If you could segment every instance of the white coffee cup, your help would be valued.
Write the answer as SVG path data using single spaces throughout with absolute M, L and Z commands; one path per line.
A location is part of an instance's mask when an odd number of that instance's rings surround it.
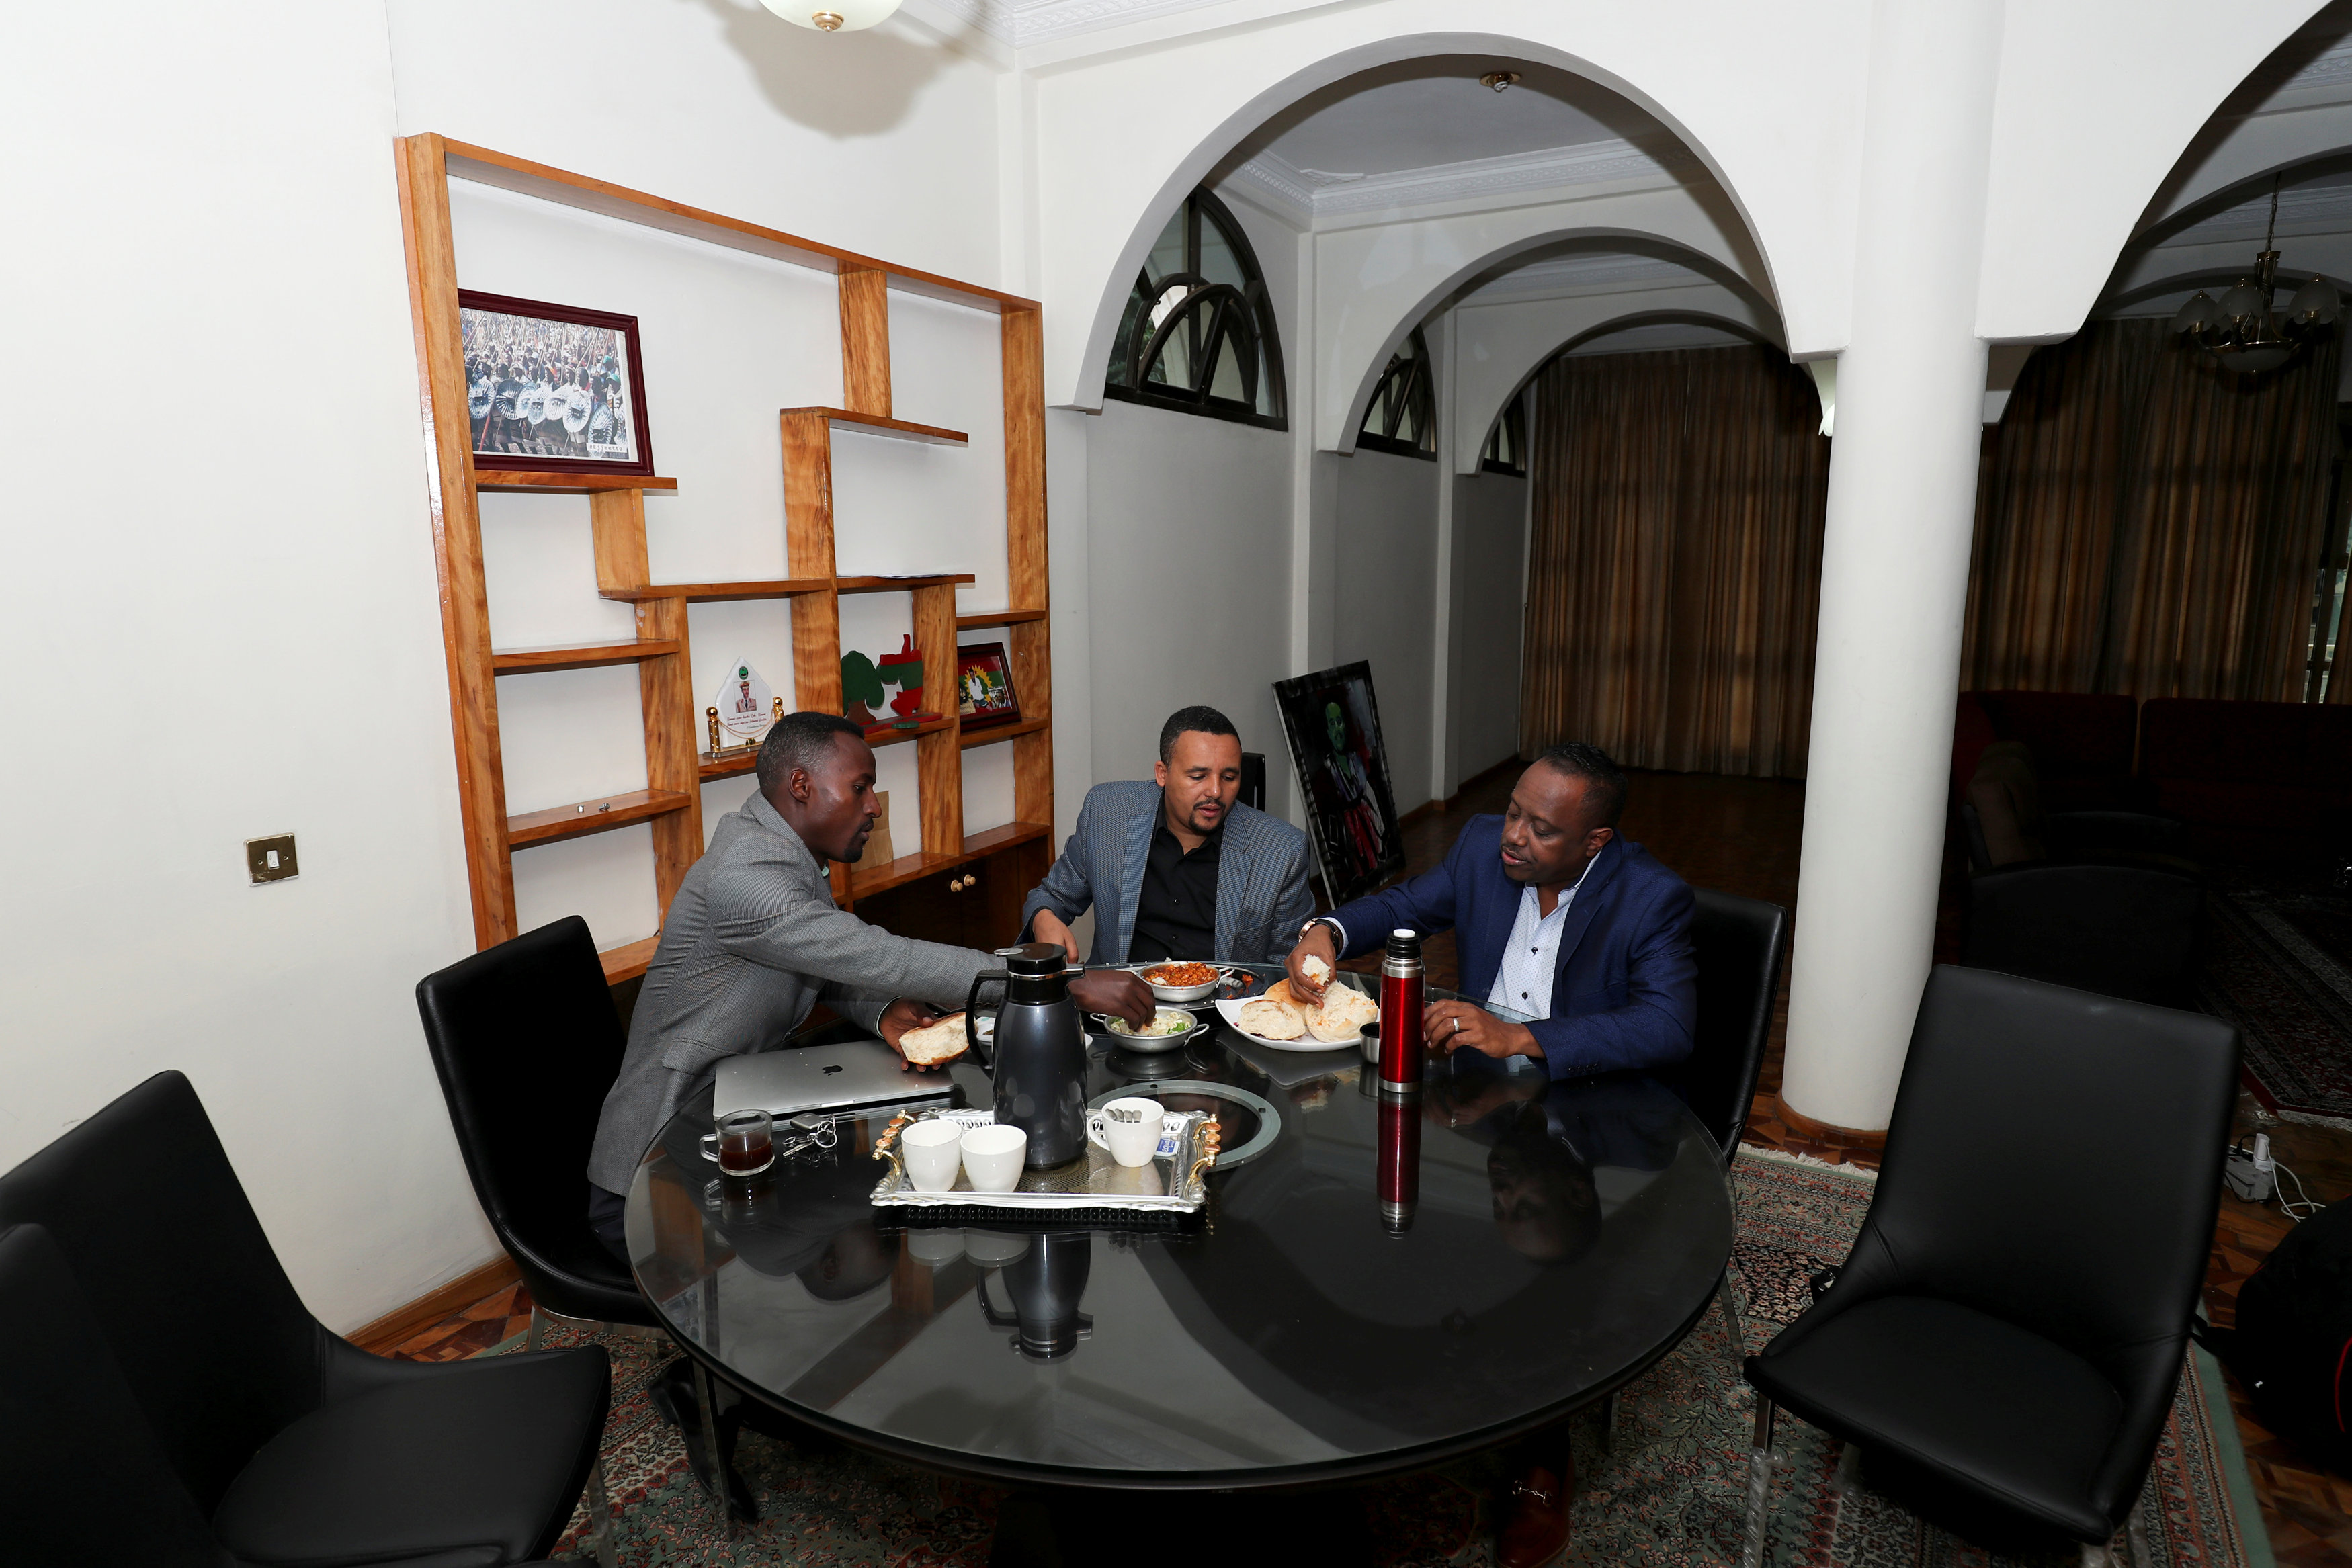
M 985 1193 L 1005 1193 L 1014 1191 L 1024 1166 L 1026 1134 L 1018 1127 L 999 1124 L 972 1128 L 963 1133 L 961 1142 L 961 1164 L 974 1191 Z
M 1110 1102 L 1088 1116 L 1089 1141 L 1107 1149 L 1119 1166 L 1133 1168 L 1150 1164 L 1161 1140 L 1164 1109 L 1158 1101 L 1142 1097 L 1126 1097 Z
M 961 1143 L 964 1131 L 961 1124 L 945 1117 L 915 1121 L 902 1130 L 899 1141 L 900 1154 L 909 1180 L 918 1192 L 944 1192 L 953 1188 L 961 1160 Z

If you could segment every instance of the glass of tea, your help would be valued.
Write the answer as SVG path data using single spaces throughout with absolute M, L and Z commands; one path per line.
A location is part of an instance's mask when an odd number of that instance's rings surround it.
M 734 1112 L 718 1120 L 716 1132 L 703 1135 L 701 1146 L 704 1156 L 716 1162 L 726 1176 L 748 1176 L 767 1170 L 774 1160 L 772 1117 L 766 1111 L 752 1109 Z

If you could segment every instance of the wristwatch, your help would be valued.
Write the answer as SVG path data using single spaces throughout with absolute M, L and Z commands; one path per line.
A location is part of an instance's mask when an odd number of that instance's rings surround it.
M 1298 940 L 1303 941 L 1317 925 L 1325 925 L 1332 930 L 1335 941 L 1344 945 L 1344 931 L 1337 923 L 1327 916 L 1318 915 L 1304 923 L 1298 931 Z

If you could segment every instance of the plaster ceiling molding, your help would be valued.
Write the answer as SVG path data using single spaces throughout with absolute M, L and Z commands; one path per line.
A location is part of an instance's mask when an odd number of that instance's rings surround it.
M 1370 214 L 1402 215 L 1439 204 L 1459 203 L 1509 204 L 1519 199 L 1578 187 L 1637 182 L 1650 185 L 1674 184 L 1702 166 L 1680 143 L 1645 148 L 1622 138 L 1374 173 L 1335 174 L 1296 166 L 1270 149 L 1262 151 L 1234 170 L 1244 189 L 1261 193 L 1299 226 Z
M 2302 65 L 2289 71 L 2273 58 L 2257 68 L 2233 97 L 2247 107 L 2237 112 L 2250 115 L 2352 98 L 2352 37 L 2339 38 Z
M 1333 173 L 1293 165 L 1268 151 L 1237 166 L 1217 187 L 1222 191 L 1233 192 L 1269 208 L 1294 227 L 1304 231 L 1314 226 L 1317 193 L 1329 186 L 1360 181 L 1366 177 L 1360 173 Z
M 2286 187 L 2278 193 L 2278 231 L 2281 237 L 2352 231 L 2352 183 L 2331 183 Z M 2155 251 L 2225 243 L 2260 242 L 2267 230 L 2271 194 L 2265 193 L 2168 236 Z

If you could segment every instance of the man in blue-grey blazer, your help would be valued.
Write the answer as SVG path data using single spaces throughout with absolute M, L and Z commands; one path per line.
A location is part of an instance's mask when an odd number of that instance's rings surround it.
M 1689 886 L 1637 844 L 1615 834 L 1626 791 L 1623 772 L 1597 747 L 1571 742 L 1549 749 L 1522 774 L 1504 816 L 1473 816 L 1439 868 L 1343 906 L 1308 925 L 1287 959 L 1294 988 L 1317 997 L 1337 958 L 1380 950 L 1391 930 L 1456 931 L 1461 992 L 1488 1002 L 1435 1001 L 1424 1009 L 1423 1036 L 1432 1050 L 1475 1049 L 1491 1057 L 1527 1056 L 1546 1062 L 1554 1079 L 1622 1069 L 1654 1070 L 1683 1061 L 1693 1047 L 1696 970 L 1689 933 L 1695 901 Z
M 1242 750 L 1234 725 L 1213 707 L 1191 706 L 1174 713 L 1162 727 L 1153 781 L 1108 782 L 1090 789 L 1063 853 L 1024 901 L 1024 920 L 1031 938 L 1062 944 L 1075 959 L 1081 956 L 1068 925 L 1092 906 L 1097 913 L 1093 949 L 1084 961 L 1098 965 L 1176 959 L 1212 962 L 1276 962 L 1315 904 L 1307 883 L 1308 844 L 1300 829 L 1238 802 Z

